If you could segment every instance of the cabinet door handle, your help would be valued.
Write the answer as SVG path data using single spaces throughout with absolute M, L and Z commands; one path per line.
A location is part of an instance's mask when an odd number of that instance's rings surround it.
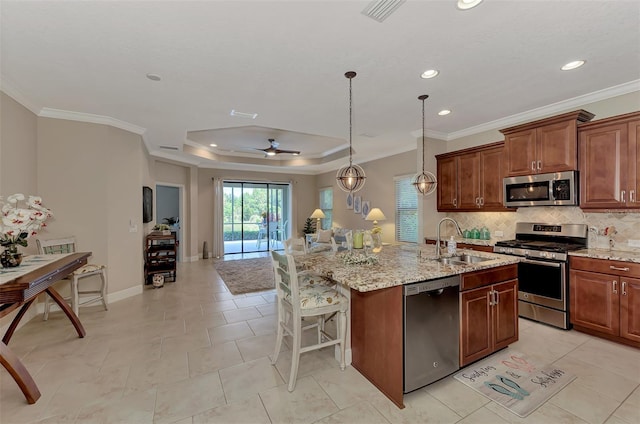
M 618 293 L 617 286 L 617 281 L 615 280 L 613 280 L 613 294 L 617 294 Z
M 489 291 L 487 294 L 488 299 L 489 303 L 489 306 L 493 306 L 494 305 L 493 300 L 493 291 Z
M 636 202 L 635 197 L 635 190 L 630 190 L 629 193 L 629 199 L 630 203 L 634 203 Z
M 498 305 L 499 303 L 499 301 L 498 292 L 494 290 L 493 292 L 494 294 L 494 305 Z
M 536 171 L 536 162 L 534 161 L 532 161 L 531 166 L 532 171 Z
M 480 201 L 479 197 L 476 197 L 475 200 L 475 204 L 478 206 L 476 207 L 480 207 Z
M 482 206 L 484 206 L 484 198 L 482 197 L 481 196 L 480 201 Z
M 621 192 L 621 201 L 622 203 L 626 203 L 626 192 L 627 191 L 623 190 Z
M 622 289 L 622 295 L 625 296 L 627 295 L 626 288 L 626 281 L 622 281 L 621 287 Z
M 457 207 L 457 200 L 455 197 L 453 200 L 453 205 Z
M 537 163 L 537 170 L 541 170 L 542 169 L 542 165 L 540 159 Z
M 620 267 L 616 267 L 612 265 L 610 267 L 611 270 L 624 271 L 626 272 L 630 270 L 630 268 L 628 267 L 623 267 L 625 268 Z

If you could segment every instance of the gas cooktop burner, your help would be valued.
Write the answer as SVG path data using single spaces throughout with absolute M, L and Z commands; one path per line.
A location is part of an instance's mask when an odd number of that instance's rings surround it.
M 561 261 L 567 261 L 567 252 L 581 249 L 586 247 L 587 243 L 587 226 L 583 224 L 573 224 L 555 225 L 532 223 L 516 223 L 516 239 L 512 240 L 500 241 L 495 244 L 494 252 L 534 258 L 540 258 Z
M 545 251 L 554 252 L 567 252 L 573 250 L 578 250 L 585 247 L 584 244 L 555 242 L 535 241 L 513 240 L 506 241 L 500 241 L 496 243 L 496 246 L 502 246 L 514 248 Z

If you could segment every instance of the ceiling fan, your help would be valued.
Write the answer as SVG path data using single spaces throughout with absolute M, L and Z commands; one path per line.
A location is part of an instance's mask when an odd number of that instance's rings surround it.
M 300 155 L 300 151 L 289 150 L 279 149 L 279 143 L 273 139 L 268 139 L 269 143 L 270 143 L 270 147 L 263 149 L 254 148 L 253 150 L 256 150 L 264 152 L 266 156 L 274 156 L 278 154 L 285 154 Z

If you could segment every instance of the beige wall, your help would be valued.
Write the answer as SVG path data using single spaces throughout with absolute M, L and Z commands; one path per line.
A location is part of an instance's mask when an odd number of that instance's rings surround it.
M 37 118 L 33 113 L 5 94 L 0 91 L 0 195 L 5 196 L 15 193 L 31 194 L 36 195 L 36 189 L 37 169 L 35 165 L 37 146 Z
M 76 235 L 79 250 L 93 252 L 92 262 L 108 265 L 109 293 L 141 288 L 143 280 L 142 227 L 142 180 L 141 169 L 146 158 L 140 136 L 109 126 L 55 119 L 38 118 L 38 191 L 55 215 L 42 237 L 54 237 L 68 235 Z
M 415 149 L 404 153 L 360 164 L 367 176 L 364 188 L 353 195 L 360 196 L 362 200 L 369 200 L 371 208 L 377 207 L 383 211 L 387 219 L 378 223 L 382 228 L 383 242 L 393 242 L 395 238 L 395 190 L 394 177 L 406 175 L 415 176 L 420 158 Z M 372 223 L 364 220 L 361 214 L 355 214 L 353 210 L 346 209 L 346 193 L 340 190 L 335 182 L 336 170 L 318 176 L 316 195 L 320 188 L 333 187 L 333 227 L 356 229 L 368 229 L 372 228 Z M 435 173 L 435 159 L 431 165 L 428 159 L 424 167 Z M 433 151 L 431 144 L 427 148 L 429 156 Z

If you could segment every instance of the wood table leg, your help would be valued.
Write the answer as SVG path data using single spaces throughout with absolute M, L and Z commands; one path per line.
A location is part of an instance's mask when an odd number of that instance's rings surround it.
M 34 302 L 35 298 L 34 298 L 24 304 L 14 318 L 7 330 L 2 340 L 4 344 L 8 345 L 10 340 L 18 325 L 20 321 L 30 306 Z
M 33 404 L 39 399 L 41 395 L 32 377 L 19 359 L 4 342 L 0 342 L 0 362 L 13 378 L 21 389 L 28 403 Z
M 67 316 L 72 323 L 81 339 L 87 334 L 77 315 L 73 311 L 68 304 L 60 294 L 51 286 L 46 289 L 46 293 L 54 300 Z

